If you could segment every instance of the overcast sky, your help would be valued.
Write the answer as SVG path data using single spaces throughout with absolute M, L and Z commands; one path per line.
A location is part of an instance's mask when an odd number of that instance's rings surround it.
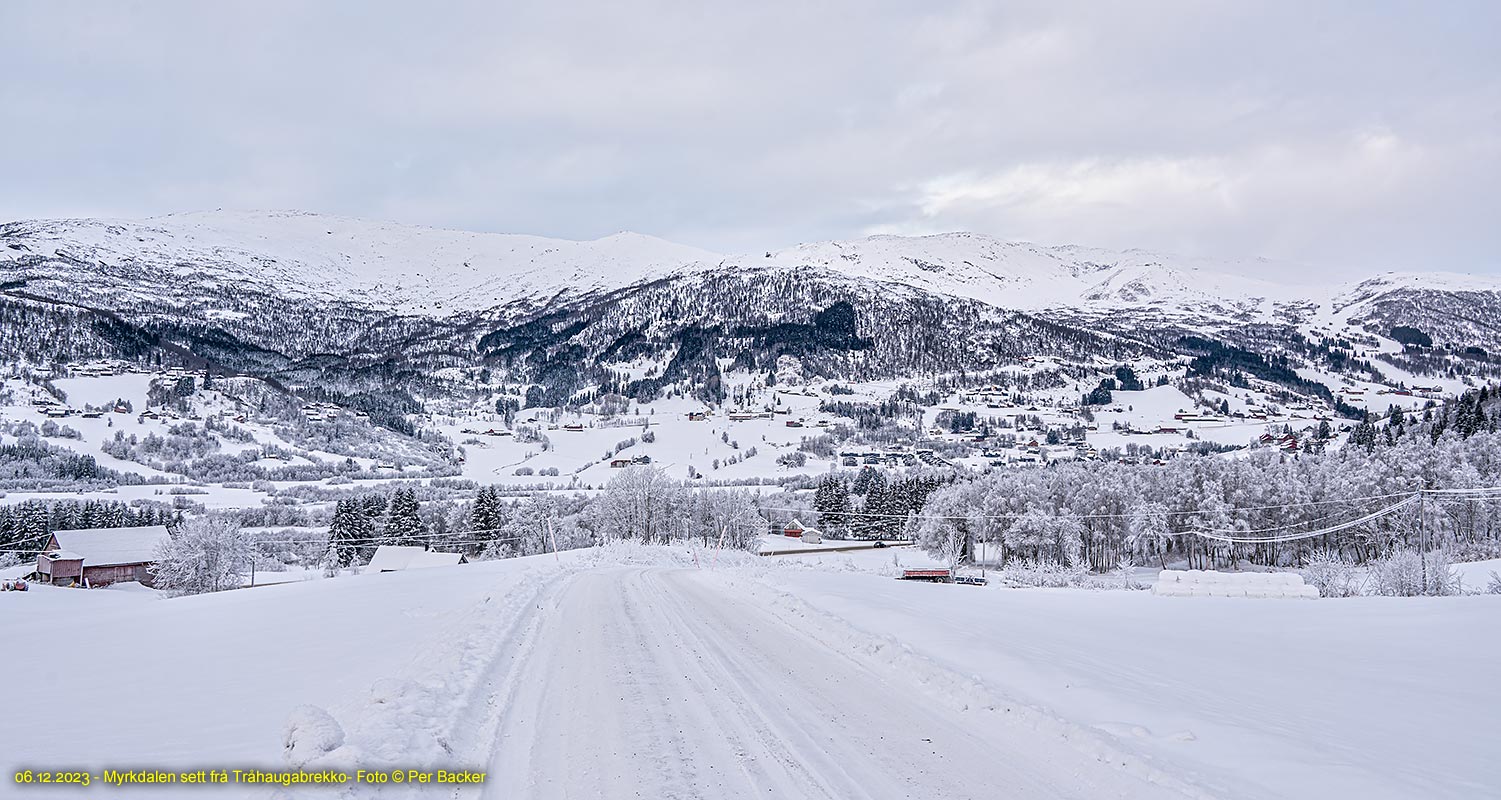
M 950 2 L 946 0 L 594 2 L 77 2 L 6 0 L 0 12 L 0 218 L 149 215 L 199 209 L 294 208 L 467 229 L 590 238 L 630 229 L 729 253 L 886 232 L 978 231 L 1011 239 L 1299 260 L 1346 273 L 1401 267 L 1501 274 L 1501 47 L 1501 2 L 1473 2 Z

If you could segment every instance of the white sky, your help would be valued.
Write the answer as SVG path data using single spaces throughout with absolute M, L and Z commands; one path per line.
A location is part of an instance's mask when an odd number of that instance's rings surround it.
M 110 2 L 6 1 L 0 10 L 0 217 L 135 216 L 215 208 L 294 208 L 459 228 L 586 238 L 632 229 L 720 251 L 753 251 L 821 239 L 965 229 L 1046 243 L 1149 248 L 1194 255 L 1263 256 L 1325 265 L 1343 275 L 1396 267 L 1501 274 L 1501 46 L 1501 3 L 1491 2 L 1033 2 L 722 2 Z

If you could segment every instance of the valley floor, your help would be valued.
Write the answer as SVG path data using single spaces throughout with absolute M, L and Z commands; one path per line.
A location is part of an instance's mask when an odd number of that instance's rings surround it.
M 903 583 L 888 576 L 905 551 L 764 558 L 663 548 L 619 547 L 401 573 L 349 576 L 167 601 L 148 591 L 51 589 L 0 595 L 0 640 L 6 644 L 3 768 L 459 767 L 487 771 L 485 786 L 465 791 L 411 786 L 280 792 L 240 785 L 197 793 L 217 797 L 595 797 L 736 798 L 1077 797 L 1370 798 L 1491 796 L 1501 789 L 1490 717 L 1501 701 L 1494 673 L 1501 651 L 1494 633 L 1501 597 L 1302 600 L 1155 597 L 1145 592 L 981 588 Z M 44 796 L 110 796 L 110 786 L 73 793 L 50 790 Z

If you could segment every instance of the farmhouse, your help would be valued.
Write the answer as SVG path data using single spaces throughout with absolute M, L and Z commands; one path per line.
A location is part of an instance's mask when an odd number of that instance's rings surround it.
M 380 545 L 376 550 L 367 567 L 367 571 L 380 573 L 420 568 L 451 566 L 468 563 L 466 557 L 459 553 L 449 553 L 427 550 L 418 546 Z
M 55 531 L 38 559 L 36 572 L 39 580 L 48 583 L 66 585 L 79 584 L 94 587 L 120 582 L 136 581 L 148 586 L 155 582 L 150 569 L 154 564 L 158 547 L 171 539 L 165 525 L 135 527 Z

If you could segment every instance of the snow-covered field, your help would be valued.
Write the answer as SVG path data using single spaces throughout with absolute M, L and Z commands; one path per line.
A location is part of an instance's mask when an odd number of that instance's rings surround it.
M 0 593 L 0 641 L 5 642 L 7 682 L 20 688 L 6 698 L 0 744 L 7 767 L 50 768 L 158 767 L 163 769 L 261 767 L 283 768 L 284 728 L 296 708 L 313 703 L 339 719 L 362 764 L 430 759 L 464 718 L 458 711 L 477 682 L 504 668 L 491 662 L 502 642 L 535 620 L 533 601 L 554 582 L 561 567 L 551 556 L 421 572 L 356 575 L 169 600 L 135 585 L 89 591 L 34 586 L 25 593 Z M 213 790 L 216 796 L 266 796 L 232 787 Z M 110 791 L 96 786 L 92 797 Z
M 1019 703 L 1106 736 L 1119 746 L 1221 798 L 1299 797 L 1426 798 L 1492 796 L 1501 791 L 1501 764 L 1492 757 L 1501 741 L 1476 710 L 1501 708 L 1501 686 L 1494 680 L 1501 644 L 1492 634 L 1501 609 L 1501 596 L 1284 600 L 1156 597 L 1146 592 L 980 588 L 908 584 L 866 574 L 781 571 L 768 579 L 791 596 L 802 613 L 831 615 L 868 635 L 959 675 L 973 676 L 999 701 Z
M 8 767 L 452 766 L 489 771 L 485 797 L 1023 797 L 1426 798 L 1495 796 L 1501 787 L 1488 709 L 1501 708 L 1501 643 L 1493 634 L 1501 597 L 1285 600 L 1156 597 L 1147 592 L 1002 589 L 903 583 L 888 575 L 922 555 L 905 549 L 768 558 L 676 548 L 617 547 L 402 573 L 341 576 L 169 601 L 149 591 L 35 589 L 0 596 L 0 632 L 10 684 L 0 736 Z M 267 790 L 243 786 L 202 791 L 201 795 L 267 797 Z M 300 725 L 286 754 L 286 726 L 294 717 Z M 411 796 L 452 796 L 409 788 Z

